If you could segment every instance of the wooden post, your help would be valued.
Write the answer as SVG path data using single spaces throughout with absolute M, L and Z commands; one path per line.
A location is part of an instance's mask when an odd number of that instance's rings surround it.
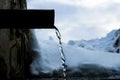
M 27 62 L 28 51 L 29 45 L 30 31 L 27 29 L 20 29 L 10 28 L 12 29 L 8 28 L 7 29 L 5 28 L 1 28 L 0 31 L 0 79 L 3 80 L 8 80 L 6 79 L 15 80 L 25 80 L 25 65 Z M 26 4 L 26 0 L 0 0 L 0 9 L 10 9 L 10 10 L 14 9 L 18 9 L 22 10 L 27 9 Z
M 13 80 L 26 80 L 26 79 L 30 74 L 31 76 L 29 66 L 32 61 L 31 57 L 33 56 L 30 53 L 34 54 L 35 53 L 31 46 L 34 46 L 30 44 L 34 43 L 34 40 L 31 32 L 29 29 L 30 27 L 33 28 L 35 25 L 37 29 L 38 28 L 54 28 L 54 10 L 41 10 L 31 11 L 34 13 L 32 13 L 25 9 L 27 9 L 26 3 L 26 0 L 0 0 L 0 9 L 4 9 L 5 10 L 0 10 L 0 19 L 2 20 L 0 23 L 0 27 L 4 27 L 0 29 L 0 79 L 3 80 L 8 80 L 6 79 Z M 15 17 L 16 18 L 10 17 L 14 15 L 12 14 L 14 13 L 18 15 L 13 17 Z M 21 11 L 23 11 L 23 16 L 21 13 Z M 28 19 L 29 21 L 30 22 L 26 22 Z M 15 28 L 17 24 L 17 26 L 19 27 Z M 12 27 L 13 28 L 8 28 L 8 27 Z M 28 28 L 25 27 L 28 26 Z M 16 11 L 18 12 L 13 12 Z M 25 25 L 24 22 L 26 23 Z M 19 15 L 20 13 L 20 17 Z M 21 16 L 22 15 L 22 19 Z M 15 20 L 12 20 L 13 19 Z M 23 20 L 20 20 L 21 19 Z M 23 22 L 20 22 L 21 21 Z
M 0 9 L 27 9 L 26 2 L 26 0 L 0 0 Z

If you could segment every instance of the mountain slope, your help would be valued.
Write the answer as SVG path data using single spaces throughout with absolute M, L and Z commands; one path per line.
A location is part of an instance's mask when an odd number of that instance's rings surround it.
M 110 52 L 116 52 L 116 48 L 120 46 L 120 29 L 116 30 L 114 30 L 107 34 L 107 36 L 100 39 L 87 40 L 73 41 L 71 40 L 67 43 L 70 45 L 72 45 L 84 48 L 91 50 L 105 51 Z
M 118 38 L 117 35 L 115 37 L 116 31 L 112 31 L 112 32 L 108 34 L 106 38 L 104 38 L 97 40 L 93 40 L 80 42 L 70 41 L 69 44 L 63 44 L 63 47 L 66 58 L 67 70 L 67 75 L 70 77 L 115 77 L 120 78 L 120 54 L 114 54 L 108 51 L 107 50 L 106 48 L 112 47 L 114 50 L 114 45 L 113 47 L 114 41 L 115 43 Z M 41 40 L 39 37 L 39 35 L 36 35 L 36 36 L 38 43 L 34 43 L 40 46 L 39 47 L 35 47 L 34 50 L 34 51 L 38 53 L 31 65 L 30 64 L 32 74 L 35 75 L 47 77 L 45 76 L 52 76 L 57 77 L 62 75 L 62 63 L 59 50 L 59 46 L 58 42 L 55 42 L 51 37 L 50 40 Z M 116 46 L 120 46 L 118 44 L 118 42 Z M 81 43 L 85 43 L 83 44 L 81 46 Z M 104 43 L 103 45 L 101 44 Z M 112 35 L 114 36 L 111 36 Z
M 120 54 L 113 54 L 108 52 L 98 51 L 93 51 L 78 47 L 68 45 L 64 44 L 63 46 L 66 58 L 66 63 L 69 69 L 70 67 L 73 71 L 77 69 L 75 68 L 81 66 L 79 65 L 89 64 L 93 64 L 104 67 L 110 69 L 108 68 L 112 69 L 116 69 L 116 70 L 120 68 Z M 41 45 L 41 50 L 37 50 L 37 48 L 36 51 L 37 51 L 41 54 L 38 55 L 42 57 L 36 57 L 36 58 L 31 65 L 31 67 L 32 73 L 37 75 L 41 72 L 47 73 L 51 73 L 52 71 L 61 69 L 61 66 L 62 64 L 60 56 L 58 43 L 57 43 L 53 41 L 50 40 L 46 41 L 39 41 L 40 47 Z

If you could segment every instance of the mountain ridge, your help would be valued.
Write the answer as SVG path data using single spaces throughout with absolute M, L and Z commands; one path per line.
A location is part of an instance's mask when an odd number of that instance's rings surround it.
M 114 53 L 115 52 L 120 53 L 120 51 L 116 50 L 119 49 L 120 45 L 120 29 L 117 30 L 113 30 L 104 37 L 103 37 L 99 39 L 84 40 L 80 40 L 76 41 L 72 40 L 68 41 L 68 44 L 71 45 L 80 47 L 85 48 L 91 50 L 97 50 L 102 51 L 113 52 Z

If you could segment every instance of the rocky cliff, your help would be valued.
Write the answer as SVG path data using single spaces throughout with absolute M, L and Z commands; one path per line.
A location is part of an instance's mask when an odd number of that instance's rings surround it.
M 116 48 L 116 52 L 119 53 L 120 53 L 120 29 L 118 29 L 115 33 L 115 34 L 117 37 L 116 42 L 115 40 L 114 47 Z

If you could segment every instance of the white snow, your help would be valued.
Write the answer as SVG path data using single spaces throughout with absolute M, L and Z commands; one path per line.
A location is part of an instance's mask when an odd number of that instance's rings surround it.
M 71 68 L 75 69 L 73 68 L 83 64 L 96 64 L 102 66 L 106 68 L 112 68 L 116 69 L 120 68 L 120 54 L 115 53 L 111 53 L 102 51 L 95 51 L 84 48 L 78 47 L 80 46 L 76 46 L 65 44 L 63 44 L 63 47 L 66 58 L 66 63 L 68 67 L 73 67 Z M 40 73 L 38 72 L 43 72 L 47 73 L 48 72 L 52 72 L 53 70 L 57 70 L 61 68 L 62 62 L 60 57 L 59 46 L 58 42 L 56 42 L 53 40 L 43 40 L 38 37 L 41 35 L 37 34 L 36 36 L 38 41 L 38 43 L 40 46 L 40 50 L 38 49 L 35 50 L 39 52 L 39 57 L 36 58 L 31 65 L 31 69 L 32 73 L 37 75 L 38 74 Z
M 115 34 L 117 30 L 112 30 L 111 32 L 107 34 L 107 36 L 100 39 L 84 40 L 76 41 L 74 41 L 71 40 L 67 43 L 70 45 L 71 45 L 70 42 L 72 42 L 73 43 L 74 42 L 74 47 L 75 46 L 81 47 L 84 48 L 91 50 L 97 50 L 98 51 L 99 50 L 100 51 L 113 52 L 115 51 L 115 48 L 113 46 L 115 42 L 119 35 L 120 34 L 117 35 Z

